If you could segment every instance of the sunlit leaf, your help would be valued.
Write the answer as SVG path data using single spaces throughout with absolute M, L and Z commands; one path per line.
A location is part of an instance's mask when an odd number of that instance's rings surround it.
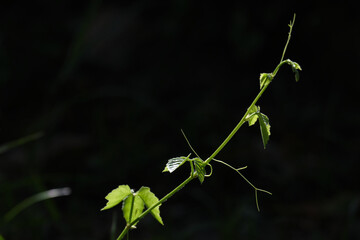
M 260 76 L 260 89 L 261 89 L 266 85 L 267 85 L 272 81 L 273 77 L 271 73 L 261 73 Z
M 261 113 L 258 114 L 259 118 L 259 121 L 261 133 L 264 147 L 265 149 L 268 142 L 270 134 L 270 129 L 269 118 L 265 115 Z
M 249 109 L 247 117 L 246 116 L 245 120 L 248 121 L 249 126 L 251 126 L 255 124 L 258 119 L 259 119 L 259 122 L 264 148 L 266 148 L 267 143 L 269 139 L 270 133 L 270 127 L 269 120 L 267 116 L 260 112 L 260 107 L 258 106 L 254 105 Z
M 295 62 L 290 60 L 291 59 L 288 59 L 284 61 L 291 66 L 293 73 L 294 71 L 295 77 L 296 82 L 298 82 L 300 77 L 299 74 L 299 69 L 300 71 L 302 70 L 299 64 Z
M 160 200 L 155 196 L 155 194 L 151 192 L 149 187 L 141 187 L 137 194 L 142 199 L 148 209 L 149 208 L 151 207 L 155 204 Z M 160 216 L 160 209 L 161 203 L 160 205 L 151 210 L 151 213 L 154 218 L 161 224 L 164 225 L 161 217 Z
M 179 167 L 186 162 L 188 158 L 186 157 L 177 157 L 169 159 L 164 170 L 162 171 L 164 172 L 168 172 L 172 173 L 173 172 Z
M 251 126 L 255 124 L 258 118 L 257 114 L 255 114 L 259 111 L 259 107 L 258 107 L 254 105 L 250 108 L 248 115 L 246 117 L 246 121 L 248 121 L 249 126 Z
M 120 203 L 121 201 L 129 195 L 132 194 L 130 187 L 127 185 L 120 185 L 119 187 L 113 190 L 104 198 L 108 200 L 108 201 L 105 207 L 100 210 L 105 210 L 113 207 Z
M 203 163 L 204 163 L 204 161 L 198 158 L 196 158 L 195 160 L 194 158 L 194 163 L 196 172 L 198 176 L 200 183 L 203 183 L 205 176 L 206 172 L 205 167 Z
M 123 215 L 127 223 L 129 223 L 133 220 L 140 216 L 143 211 L 144 207 L 144 203 L 141 197 L 136 194 L 131 194 L 124 200 L 123 205 Z

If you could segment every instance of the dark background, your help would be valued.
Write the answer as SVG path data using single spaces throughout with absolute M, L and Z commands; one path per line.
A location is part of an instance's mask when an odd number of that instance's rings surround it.
M 120 207 L 102 212 L 98 211 L 106 204 L 105 195 L 120 184 L 128 184 L 135 189 L 148 185 L 159 199 L 188 177 L 187 165 L 172 174 L 161 172 L 169 158 L 186 155 L 191 152 L 179 130 L 184 130 L 197 152 L 205 159 L 213 152 L 240 119 L 259 90 L 259 73 L 273 71 L 280 60 L 289 29 L 288 24 L 296 11 L 297 18 L 286 57 L 301 64 L 300 82 L 296 83 L 290 67 L 284 66 L 259 102 L 261 109 L 270 119 L 272 133 L 267 149 L 263 150 L 259 128 L 244 126 L 217 157 L 237 167 L 248 166 L 243 172 L 256 186 L 269 190 L 273 195 L 259 194 L 261 212 L 257 213 L 253 190 L 240 176 L 225 166 L 213 162 L 214 174 L 201 185 L 195 180 L 161 207 L 164 228 L 148 215 L 130 235 L 134 239 L 360 239 L 359 145 L 358 126 L 360 119 L 357 103 L 359 91 L 359 15 L 356 3 L 304 1 L 271 2 L 241 1 L 195 1 L 183 0 L 161 1 L 9 1 L 0 5 L 0 145 L 40 131 L 44 137 L 0 155 L 0 217 L 28 197 L 45 190 L 70 186 L 73 194 L 32 205 L 9 222 L 1 221 L 0 233 L 7 239 L 109 239 L 113 214 L 117 213 L 117 235 L 124 225 Z

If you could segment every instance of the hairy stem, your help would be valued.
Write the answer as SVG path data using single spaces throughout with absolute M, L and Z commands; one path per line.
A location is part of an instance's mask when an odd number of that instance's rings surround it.
M 287 48 L 289 41 L 290 41 L 292 29 L 295 21 L 296 15 L 297 14 L 294 14 L 293 19 L 293 21 L 290 21 L 289 27 L 290 27 L 289 33 L 288 34 L 288 38 L 286 44 L 284 48 L 280 62 L 281 63 L 283 61 Z

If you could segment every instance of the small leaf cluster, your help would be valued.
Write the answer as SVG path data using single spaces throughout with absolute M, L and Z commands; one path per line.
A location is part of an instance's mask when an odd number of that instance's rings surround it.
M 189 158 L 191 154 L 190 154 L 186 157 L 182 156 L 169 159 L 167 163 L 163 172 L 167 172 L 172 173 L 186 162 L 189 162 L 191 167 L 191 174 L 195 179 L 196 177 L 199 179 L 200 183 L 203 183 L 204 179 L 212 174 L 206 176 L 206 171 L 205 169 L 206 165 L 212 166 L 209 164 L 205 164 L 205 162 L 199 157 L 193 158 Z
M 255 124 L 258 119 L 260 121 L 259 122 L 261 133 L 263 144 L 265 149 L 268 142 L 270 134 L 270 127 L 269 118 L 264 114 L 260 112 L 260 107 L 255 105 L 256 104 L 252 104 L 249 108 L 246 116 L 244 120 L 248 122 L 249 126 L 251 126 Z M 294 73 L 296 82 L 298 82 L 300 77 L 298 72 L 302 70 L 299 64 L 289 59 L 285 60 L 280 62 L 280 63 L 274 71 L 275 72 L 269 73 L 261 73 L 260 76 L 260 91 L 261 89 L 260 96 L 262 93 L 272 81 L 275 76 L 277 72 L 283 64 L 287 64 L 291 66 L 292 70 Z
M 127 185 L 121 185 L 114 189 L 104 198 L 108 201 L 105 207 L 100 210 L 106 210 L 111 208 L 117 205 L 123 201 L 122 209 L 123 211 L 123 215 L 127 223 L 132 225 L 132 227 L 135 226 L 138 220 L 143 211 L 145 206 L 148 208 L 150 208 L 160 200 L 155 196 L 155 194 L 151 192 L 149 187 L 141 187 L 136 193 Z M 160 215 L 159 205 L 151 210 L 151 213 L 158 222 L 163 225 L 162 219 Z M 131 223 L 135 220 L 137 220 L 134 224 Z
M 270 127 L 269 118 L 264 114 L 260 112 L 260 107 L 255 105 L 253 105 L 249 110 L 249 112 L 247 116 L 246 117 L 246 121 L 248 122 L 249 126 L 251 126 L 255 124 L 258 119 L 259 121 L 260 128 L 263 144 L 265 149 L 268 142 L 270 134 Z
M 271 73 L 261 73 L 260 76 L 260 89 L 261 89 L 265 86 L 269 85 L 273 78 L 273 74 Z
M 298 82 L 300 78 L 299 73 L 299 69 L 300 71 L 302 70 L 299 64 L 295 62 L 290 60 L 291 59 L 286 59 L 288 60 L 284 60 L 284 62 L 291 66 L 293 73 L 294 71 L 295 77 L 296 82 Z

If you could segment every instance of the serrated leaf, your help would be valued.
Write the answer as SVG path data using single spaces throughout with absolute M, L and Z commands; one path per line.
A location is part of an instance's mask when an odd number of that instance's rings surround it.
M 271 73 L 261 73 L 260 76 L 260 89 L 261 89 L 266 85 L 267 85 L 272 81 L 273 77 Z
M 255 114 L 259 111 L 259 107 L 258 107 L 254 105 L 250 108 L 248 115 L 246 117 L 246 121 L 248 121 L 249 126 L 251 126 L 255 124 L 258 118 L 257 114 Z
M 259 121 L 260 127 L 264 149 L 265 149 L 269 139 L 270 133 L 270 129 L 269 118 L 265 115 L 261 113 L 258 114 L 259 118 Z
M 105 207 L 101 209 L 101 211 L 104 210 L 111 208 L 117 205 L 118 204 L 129 195 L 132 194 L 130 187 L 127 185 L 120 185 L 119 187 L 113 190 L 104 198 L 108 200 L 108 201 Z
M 127 223 L 129 223 L 133 220 L 140 216 L 143 211 L 144 207 L 144 203 L 141 197 L 136 194 L 131 194 L 125 200 L 124 199 L 122 211 L 123 209 L 123 215 Z M 131 212 L 132 209 L 132 214 Z
M 168 172 L 172 173 L 173 172 L 179 167 L 186 162 L 188 158 L 186 157 L 177 157 L 169 159 L 164 170 L 162 171 L 164 172 Z
M 160 200 L 155 196 L 155 194 L 151 192 L 149 187 L 141 187 L 137 194 L 142 199 L 146 206 L 148 208 L 152 207 L 155 204 Z M 151 210 L 151 213 L 154 218 L 161 224 L 164 225 L 162 219 L 160 215 L 160 209 L 161 203 L 160 205 Z
M 205 176 L 206 172 L 205 167 L 203 163 L 204 163 L 204 161 L 198 158 L 196 158 L 195 160 L 194 158 L 194 163 L 196 172 L 198 176 L 200 183 L 203 183 Z

